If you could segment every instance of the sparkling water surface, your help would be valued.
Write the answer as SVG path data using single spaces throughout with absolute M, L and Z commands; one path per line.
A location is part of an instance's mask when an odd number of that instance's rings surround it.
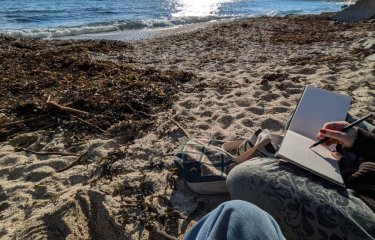
M 269 15 L 283 16 L 289 14 L 317 14 L 323 12 L 334 12 L 340 10 L 345 1 L 341 0 L 121 0 L 62 0 L 0 0 L 0 31 L 9 35 L 34 38 L 38 37 L 43 38 L 76 35 L 88 33 L 97 33 L 133 29 L 164 27 L 172 27 L 178 25 L 216 20 L 228 18 Z

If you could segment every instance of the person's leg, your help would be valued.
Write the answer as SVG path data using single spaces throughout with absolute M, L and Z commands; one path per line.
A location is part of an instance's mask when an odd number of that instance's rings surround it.
M 288 239 L 374 239 L 375 233 L 375 213 L 362 201 L 357 197 L 353 191 L 342 188 L 289 163 L 277 159 L 269 158 L 256 158 L 256 159 L 248 161 L 235 167 L 230 173 L 227 180 L 227 186 L 230 192 L 232 199 L 239 199 L 248 201 L 258 206 L 270 214 L 278 223 L 284 235 Z
M 200 220 L 188 233 L 184 238 L 186 240 L 193 240 L 197 239 L 208 240 L 214 240 L 227 239 L 240 240 L 244 239 L 249 240 L 268 240 L 266 239 L 274 240 L 285 239 L 283 236 L 279 227 L 273 218 L 268 214 L 256 206 L 248 202 L 237 200 L 231 200 L 220 205 L 215 209 Z

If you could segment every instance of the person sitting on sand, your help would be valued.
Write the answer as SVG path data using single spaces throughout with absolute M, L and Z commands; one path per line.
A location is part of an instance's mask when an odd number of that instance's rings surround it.
M 350 123 L 344 122 L 331 122 L 324 125 L 317 135 L 318 140 L 325 137 L 331 138 L 325 145 L 339 144 L 338 150 L 345 155 L 340 161 L 340 168 L 346 185 L 349 189 L 340 188 L 334 184 L 296 166 L 274 158 L 256 158 L 236 166 L 229 174 L 227 181 L 227 186 L 233 199 L 245 200 L 256 205 L 273 216 L 287 239 L 375 239 L 375 133 L 375 128 L 366 130 L 356 127 L 346 132 L 339 131 Z M 360 157 L 348 157 L 353 153 Z

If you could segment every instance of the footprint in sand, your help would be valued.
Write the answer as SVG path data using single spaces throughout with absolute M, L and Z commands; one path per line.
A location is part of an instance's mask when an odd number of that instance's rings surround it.
M 36 134 L 30 133 L 25 133 L 27 134 L 22 134 L 15 137 L 10 141 L 10 145 L 14 146 L 15 147 L 22 147 L 27 148 L 37 141 L 38 140 L 38 136 Z
M 326 77 L 328 79 L 326 80 L 333 81 L 337 81 L 337 77 L 335 76 L 330 76 Z
M 207 130 L 211 127 L 207 124 L 199 124 L 196 126 L 200 129 L 205 130 Z
M 216 102 L 216 105 L 221 107 L 227 105 L 227 103 L 223 102 Z
M 199 115 L 202 117 L 211 117 L 213 113 L 210 111 L 204 111 Z
M 241 107 L 247 107 L 251 105 L 251 100 L 250 102 L 249 98 L 241 98 L 237 100 L 236 99 L 236 104 Z
M 45 167 L 46 168 L 42 168 L 36 169 L 32 171 L 26 176 L 26 180 L 29 181 L 34 182 L 38 182 L 46 178 L 51 176 L 55 171 L 53 169 Z
M 187 109 L 192 109 L 196 107 L 197 105 L 195 102 L 189 100 L 179 103 L 180 106 Z
M 292 88 L 288 89 L 287 93 L 292 95 L 297 94 L 301 94 L 303 92 L 303 88 Z
M 224 134 L 220 131 L 216 131 L 213 135 L 214 138 L 220 140 L 224 139 L 225 138 Z
M 221 117 L 217 120 L 220 125 L 223 129 L 227 129 L 232 123 L 233 121 L 233 117 L 229 115 L 226 115 Z
M 265 120 L 261 122 L 261 128 L 276 131 L 280 130 L 284 128 L 284 125 L 277 120 L 275 120 L 270 118 Z
M 196 117 L 192 116 L 188 116 L 187 115 L 186 120 L 192 122 L 196 121 Z
M 226 73 L 224 72 L 219 72 L 219 75 L 222 76 L 226 76 Z
M 249 128 L 253 127 L 254 125 L 253 121 L 252 121 L 249 119 L 245 119 L 241 121 L 242 125 Z
M 288 102 L 286 101 L 280 101 L 279 105 L 282 106 L 288 107 L 292 105 Z
M 237 114 L 235 118 L 237 119 L 241 119 L 245 117 L 247 115 L 244 113 L 239 113 L 238 116 Z
M 46 185 L 39 184 L 34 186 L 34 191 L 30 194 L 32 194 L 33 199 L 41 199 L 48 198 L 48 191 L 47 191 L 48 189 Z
M 262 96 L 261 94 L 260 99 L 268 101 L 268 102 L 276 100 L 280 97 L 282 96 L 280 94 L 272 93 L 268 93 L 263 95 Z
M 315 74 L 317 70 L 313 68 L 303 68 L 299 70 L 295 73 L 301 74 L 308 75 L 310 75 Z
M 259 107 L 248 107 L 250 108 L 246 108 L 246 110 L 254 114 L 259 115 L 263 115 L 264 113 L 264 109 Z
M 274 107 L 270 109 L 269 113 L 282 113 L 289 112 L 289 108 L 285 107 L 281 107 L 281 106 L 279 107 Z
M 2 202 L 8 199 L 10 197 L 3 191 L 3 187 L 1 186 L 0 186 L 0 202 Z
M 0 205 L 0 212 L 4 210 L 5 210 L 11 206 L 8 202 L 3 202 L 2 200 L 2 203 Z M 1 237 L 1 233 L 0 235 Z
M 10 165 L 14 166 L 18 161 L 19 163 L 19 161 L 18 157 L 16 157 L 9 155 L 10 156 L 6 156 L 3 158 L 0 157 L 1 159 L 0 161 L 1 165 L 6 165 L 4 166 Z
M 260 95 L 264 94 L 263 93 L 263 91 L 254 91 L 253 96 L 254 98 L 258 99 Z
M 24 166 L 17 166 L 12 169 L 12 170 L 8 172 L 8 175 L 7 180 L 14 180 L 18 179 L 22 177 L 24 172 Z
M 233 94 L 235 94 L 235 96 L 239 97 L 243 95 L 243 92 L 239 91 L 237 91 Z
M 206 99 L 207 97 L 207 95 L 203 94 L 199 94 L 195 95 L 195 98 L 200 99 Z
M 54 160 L 47 160 L 39 161 L 29 164 L 25 167 L 25 172 L 30 172 L 36 169 L 46 167 L 54 169 L 60 169 L 66 166 L 68 164 L 62 159 L 58 159 Z
M 291 81 L 286 81 L 276 84 L 276 88 L 280 90 L 286 90 L 290 88 L 301 88 L 302 86 L 301 84 L 295 83 Z
M 260 88 L 264 91 L 268 91 L 272 89 L 272 85 L 268 83 L 265 83 L 261 85 Z
M 219 100 L 223 99 L 224 96 L 223 95 L 219 95 L 215 97 L 217 98 L 215 99 Z
M 69 181 L 71 185 L 74 185 L 79 184 L 84 182 L 86 178 L 83 176 L 81 175 L 83 174 L 75 174 L 77 175 L 73 175 L 69 177 Z

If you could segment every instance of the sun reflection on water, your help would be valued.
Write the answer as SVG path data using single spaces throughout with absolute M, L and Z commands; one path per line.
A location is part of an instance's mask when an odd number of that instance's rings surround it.
M 171 15 L 174 17 L 192 17 L 190 16 L 197 17 L 208 16 L 217 15 L 220 7 L 223 3 L 232 2 L 235 0 L 175 0 L 177 12 Z

